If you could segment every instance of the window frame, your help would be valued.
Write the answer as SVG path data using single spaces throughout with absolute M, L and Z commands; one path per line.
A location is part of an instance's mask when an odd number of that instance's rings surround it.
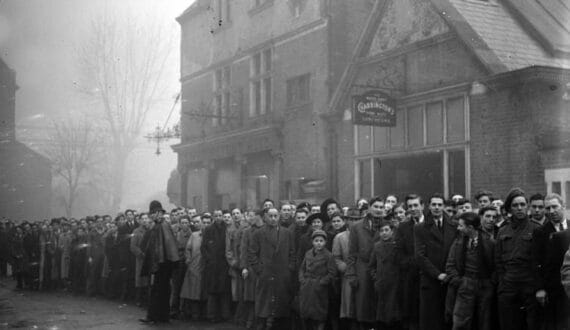
M 311 85 L 311 78 L 312 74 L 310 72 L 294 76 L 286 80 L 286 107 L 295 107 L 299 106 L 304 105 L 312 101 Z M 300 86 L 302 82 L 305 86 Z M 297 95 L 297 97 L 292 97 L 293 95 Z M 301 97 L 301 96 L 305 95 L 305 98 Z M 306 87 L 306 90 L 302 87 Z
M 268 47 L 258 51 L 251 55 L 250 60 L 250 82 L 249 84 L 250 88 L 249 117 L 253 118 L 273 112 L 273 101 L 274 83 L 273 81 L 274 51 L 272 47 Z M 259 93 L 259 103 L 257 97 Z M 269 54 L 269 62 L 268 59 L 267 54 Z
M 375 131 L 372 126 L 354 125 L 353 133 L 354 145 L 353 151 L 354 165 L 354 198 L 360 198 L 361 183 L 360 178 L 360 162 L 367 160 L 372 162 L 376 159 L 396 158 L 408 155 L 439 151 L 443 152 L 442 162 L 443 192 L 445 197 L 449 195 L 449 152 L 464 151 L 465 159 L 465 195 L 469 197 L 471 192 L 470 165 L 470 148 L 469 144 L 470 138 L 469 125 L 470 101 L 468 91 L 464 89 L 453 91 L 449 91 L 411 96 L 400 99 L 397 111 L 403 111 L 403 118 L 404 122 L 403 129 L 403 147 L 392 147 L 392 136 L 389 128 L 386 134 L 386 149 L 375 150 Z M 447 142 L 447 101 L 463 97 L 463 109 L 464 137 L 463 141 Z M 427 104 L 442 101 L 443 139 L 441 144 L 427 145 L 427 132 L 426 110 Z M 408 109 L 422 104 L 423 128 L 423 142 L 421 146 L 410 147 L 408 129 Z M 362 129 L 370 130 L 369 152 L 359 153 L 359 134 Z M 370 166 L 371 190 L 371 196 L 375 196 L 374 185 L 374 166 Z
M 228 117 L 231 111 L 232 94 L 231 90 L 232 86 L 231 81 L 232 74 L 231 73 L 231 64 L 219 68 L 214 71 L 213 95 L 214 101 L 214 105 L 212 121 L 212 127 L 224 126 L 228 124 Z

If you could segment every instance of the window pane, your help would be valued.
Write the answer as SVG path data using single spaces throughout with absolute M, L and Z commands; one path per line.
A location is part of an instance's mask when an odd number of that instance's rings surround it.
M 264 56 L 264 72 L 268 72 L 271 71 L 272 67 L 271 49 L 268 49 L 263 52 Z
M 384 127 L 374 127 L 374 151 L 384 150 L 386 149 L 388 144 L 387 141 L 388 128 Z
M 426 107 L 427 133 L 427 144 L 432 145 L 443 144 L 443 107 L 442 102 L 435 102 L 433 103 L 428 103 Z
M 214 89 L 217 90 L 222 88 L 222 72 L 221 70 L 217 70 L 215 73 L 214 84 Z
M 253 83 L 254 89 L 254 95 L 255 99 L 254 104 L 254 115 L 258 115 L 260 113 L 261 101 L 261 82 L 259 81 L 257 81 Z
M 310 100 L 310 74 L 308 74 L 301 76 L 301 77 L 299 85 L 300 87 L 299 94 L 299 99 L 302 101 L 306 101 Z
M 449 192 L 450 196 L 456 194 L 460 194 L 465 196 L 465 153 L 462 149 L 461 151 L 450 151 L 448 159 L 449 163 Z
M 257 54 L 255 54 L 253 58 L 253 68 L 252 75 L 255 76 L 260 74 L 261 72 L 261 57 L 259 53 Z
M 231 68 L 229 66 L 224 69 L 224 87 L 229 87 L 231 84 Z
M 272 87 L 271 82 L 271 78 L 267 78 L 263 80 L 264 84 L 264 93 L 265 93 L 264 97 L 265 105 L 263 113 L 267 113 L 271 112 Z
M 217 126 L 219 123 L 219 118 L 221 114 L 222 104 L 222 95 L 216 95 L 215 101 L 214 116 L 216 117 L 212 118 L 212 124 L 213 126 Z
M 224 94 L 222 111 L 221 114 L 222 117 L 221 120 L 222 125 L 226 123 L 227 122 L 227 118 L 230 114 L 230 109 L 231 99 L 230 94 L 229 92 L 225 92 Z
M 294 79 L 288 79 L 286 83 L 287 104 L 288 105 L 292 105 L 296 103 L 297 97 L 296 80 Z
M 423 116 L 422 105 L 408 108 L 407 125 L 408 123 L 408 145 L 413 147 L 422 146 L 424 145 L 423 140 Z
M 465 141 L 465 126 L 464 117 L 465 113 L 464 98 L 460 97 L 461 98 L 448 99 L 446 105 L 447 132 L 447 142 Z
M 371 195 L 371 182 L 372 184 L 371 175 L 371 159 L 360 160 L 360 171 L 359 175 L 360 181 L 360 192 L 359 190 L 360 196 L 358 197 L 362 197 L 369 198 Z
M 404 109 L 398 109 L 396 112 L 396 126 L 390 128 L 390 142 L 391 148 L 402 148 L 404 145 Z
M 371 152 L 371 130 L 370 126 L 357 126 L 358 136 L 358 147 L 357 154 L 367 154 Z
M 552 183 L 552 193 L 555 193 L 561 195 L 561 182 L 557 181 L 553 182 Z

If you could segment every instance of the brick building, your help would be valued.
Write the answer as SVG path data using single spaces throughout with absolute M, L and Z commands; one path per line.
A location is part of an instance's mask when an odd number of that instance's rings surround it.
M 182 29 L 182 143 L 173 148 L 179 155 L 182 200 L 201 209 L 217 207 L 256 206 L 267 196 L 277 200 L 320 200 L 331 195 L 348 204 L 357 198 L 394 193 L 400 196 L 412 192 L 424 195 L 439 191 L 448 196 L 454 192 L 470 196 L 483 187 L 502 195 L 513 185 L 529 191 L 559 192 L 570 200 L 569 105 L 567 90 L 570 79 L 570 27 L 567 22 L 570 12 L 564 1 L 478 0 L 391 0 L 353 1 L 304 0 L 198 1 L 178 18 Z M 371 90 L 379 90 L 391 97 L 396 105 L 396 125 L 392 127 L 355 126 L 352 121 L 352 98 Z
M 181 195 L 182 205 L 193 205 L 201 210 L 219 207 L 247 206 L 254 207 L 267 197 L 277 200 L 320 200 L 326 197 L 331 186 L 328 123 L 323 116 L 328 110 L 328 102 L 341 77 L 373 5 L 371 1 L 289 0 L 285 1 L 261 0 L 234 1 L 224 0 L 198 0 L 177 18 L 182 30 L 181 53 L 181 86 L 182 99 L 181 122 L 182 142 L 172 148 L 179 154 L 178 170 L 181 178 Z
M 570 79 L 570 28 L 567 19 L 570 15 L 570 8 L 564 1 L 474 0 L 393 0 L 377 2 L 361 38 L 366 41 L 359 44 L 331 101 L 329 119 L 337 125 L 334 129 L 338 158 L 332 177 L 338 178 L 335 194 L 342 200 L 351 200 L 355 197 L 395 193 L 401 196 L 414 191 L 425 196 L 436 191 L 448 196 L 456 192 L 470 197 L 479 189 L 488 189 L 503 197 L 512 186 L 519 186 L 530 192 L 559 192 L 570 203 L 570 119 L 568 91 Z M 362 94 L 370 89 L 379 89 L 396 100 L 396 127 L 353 126 L 351 120 L 351 95 Z
M 51 182 L 51 170 L 49 161 L 43 156 L 35 152 L 16 140 L 15 129 L 15 108 L 17 85 L 14 71 L 8 67 L 4 61 L 0 58 L 0 217 L 6 217 L 17 221 L 42 219 L 50 216 Z

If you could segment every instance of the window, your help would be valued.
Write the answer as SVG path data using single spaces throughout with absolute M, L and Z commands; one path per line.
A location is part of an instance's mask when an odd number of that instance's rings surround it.
M 310 74 L 304 74 L 290 79 L 286 81 L 287 97 L 287 105 L 292 106 L 302 104 L 310 101 Z
M 220 28 L 228 25 L 231 21 L 231 1 L 233 0 L 216 0 L 215 2 L 215 6 L 217 21 L 217 28 Z
M 451 97 L 434 97 L 421 102 L 401 102 L 396 112 L 396 127 L 355 126 L 355 152 L 356 196 L 385 195 L 391 192 L 402 196 L 412 192 L 426 194 L 441 191 L 447 196 L 453 192 L 468 196 L 470 188 L 467 174 L 469 163 L 466 141 L 468 141 L 465 122 L 467 107 L 465 96 L 455 95 Z
M 253 55 L 250 63 L 251 67 L 250 72 L 251 77 L 250 90 L 250 109 L 249 113 L 250 117 L 261 115 L 271 112 L 272 106 L 272 79 L 271 75 L 272 65 L 272 49 L 267 49 Z
M 545 169 L 545 180 L 547 191 L 547 193 L 555 193 L 560 195 L 565 203 L 566 210 L 570 207 L 570 182 L 568 178 L 570 178 L 570 168 L 560 168 L 556 169 Z
M 227 66 L 223 68 L 215 71 L 214 80 L 214 116 L 212 119 L 212 126 L 226 125 L 231 112 L 231 66 Z

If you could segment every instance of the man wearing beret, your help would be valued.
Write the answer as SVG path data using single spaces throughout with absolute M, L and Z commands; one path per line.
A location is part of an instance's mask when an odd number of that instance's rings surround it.
M 500 326 L 502 330 L 535 329 L 540 329 L 540 321 L 538 315 L 538 305 L 535 298 L 538 282 L 538 269 L 532 251 L 533 231 L 540 226 L 529 220 L 528 213 L 528 202 L 522 190 L 514 187 L 509 193 L 505 201 L 505 208 L 512 216 L 510 222 L 501 229 L 497 236 L 495 257 L 496 269 L 499 281 L 498 286 L 498 299 Z

